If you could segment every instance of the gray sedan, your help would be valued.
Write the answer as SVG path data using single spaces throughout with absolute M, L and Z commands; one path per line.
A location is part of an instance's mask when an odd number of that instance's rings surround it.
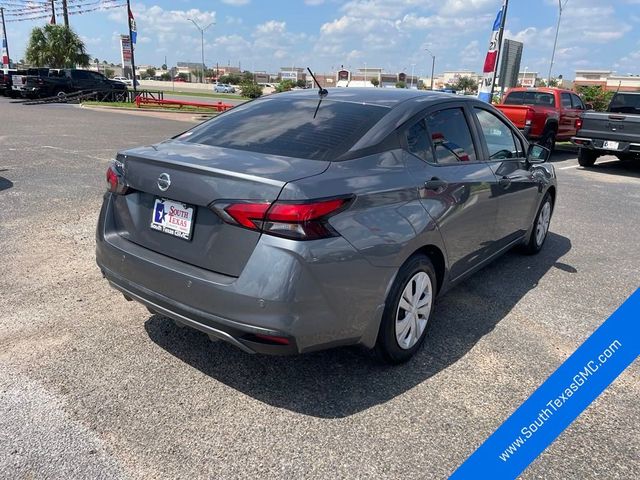
M 556 179 L 553 167 L 546 162 L 548 151 L 537 145 L 530 146 L 518 130 L 496 109 L 473 98 L 403 89 L 350 89 L 308 90 L 278 94 L 243 104 L 168 141 L 119 153 L 107 172 L 107 189 L 97 228 L 97 263 L 112 286 L 155 312 L 224 340 L 249 353 L 299 353 L 356 343 L 374 349 L 391 364 L 408 360 L 421 346 L 432 318 L 436 297 L 514 246 L 529 254 L 537 253 L 545 242 L 556 197 Z

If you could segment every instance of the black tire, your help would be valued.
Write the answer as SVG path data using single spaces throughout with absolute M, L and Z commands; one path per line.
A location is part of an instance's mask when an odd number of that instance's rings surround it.
M 538 143 L 540 145 L 548 149 L 552 154 L 555 150 L 556 136 L 556 132 L 552 130 L 547 130 L 543 135 Z
M 578 162 L 580 166 L 585 167 L 592 167 L 595 163 L 595 162 L 599 155 L 596 151 L 589 149 L 583 148 L 579 148 L 578 155 Z
M 553 199 L 548 191 L 543 198 L 533 223 L 532 230 L 529 239 L 524 245 L 524 253 L 531 255 L 539 253 L 544 245 L 545 242 L 548 235 L 549 226 L 553 212 Z M 541 239 L 538 235 L 539 224 L 540 218 L 547 203 L 549 205 L 548 220 L 544 234 Z
M 408 361 L 420 348 L 425 338 L 432 321 L 437 285 L 435 270 L 430 260 L 427 256 L 419 254 L 411 257 L 400 269 L 389 292 L 379 330 L 375 350 L 378 356 L 385 362 L 391 364 L 398 364 Z M 401 347 L 396 337 L 396 331 L 397 317 L 400 311 L 404 311 L 406 317 L 408 312 L 401 309 L 400 304 L 403 293 L 413 279 L 422 272 L 427 274 L 431 284 L 431 294 L 426 325 L 415 343 L 408 347 Z M 417 320 L 412 324 L 417 327 Z M 422 299 L 427 299 L 426 294 Z M 412 326 L 407 332 L 413 328 Z

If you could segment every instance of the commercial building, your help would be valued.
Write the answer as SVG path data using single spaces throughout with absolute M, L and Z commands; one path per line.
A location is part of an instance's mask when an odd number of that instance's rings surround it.
M 619 75 L 612 71 L 608 70 L 576 70 L 574 83 L 575 87 L 582 86 L 601 86 L 603 89 L 611 91 L 640 91 L 640 75 Z

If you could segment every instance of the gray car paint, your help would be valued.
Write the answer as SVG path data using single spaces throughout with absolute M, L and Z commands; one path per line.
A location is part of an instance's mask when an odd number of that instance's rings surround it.
M 441 293 L 513 245 L 527 239 L 544 193 L 555 186 L 555 174 L 550 164 L 532 165 L 521 160 L 493 162 L 471 162 L 467 165 L 441 166 L 429 165 L 398 146 L 359 156 L 354 146 L 343 161 L 324 162 L 254 154 L 194 145 L 176 141 L 123 153 L 127 180 L 150 195 L 161 195 L 154 183 L 160 173 L 170 169 L 177 185 L 170 198 L 198 205 L 200 209 L 220 198 L 302 200 L 350 194 L 356 196 L 350 207 L 329 220 L 339 237 L 303 242 L 279 238 L 224 224 L 209 228 L 229 231 L 225 243 L 219 233 L 203 252 L 213 258 L 236 257 L 230 266 L 221 269 L 197 259 L 191 262 L 180 259 L 191 245 L 178 239 L 170 254 L 133 240 L 122 221 L 125 199 L 106 193 L 97 234 L 97 262 L 112 285 L 151 307 L 160 305 L 168 316 L 191 318 L 197 325 L 229 329 L 233 332 L 252 332 L 292 336 L 299 352 L 358 342 L 371 348 L 375 342 L 386 295 L 401 265 L 418 249 L 442 257 Z M 393 106 L 388 115 L 358 142 L 360 152 L 371 152 L 404 125 L 429 109 L 456 101 L 472 106 L 478 101 L 468 99 L 460 100 L 445 94 L 422 94 L 330 91 L 333 100 L 354 101 L 363 97 Z M 498 183 L 502 173 L 521 176 L 524 187 L 506 189 Z M 434 176 L 447 180 L 447 187 L 437 191 L 424 189 L 424 182 Z M 474 144 L 482 146 L 482 137 L 473 125 Z M 480 148 L 482 160 L 487 158 L 485 147 Z M 515 130 L 524 147 L 528 143 Z

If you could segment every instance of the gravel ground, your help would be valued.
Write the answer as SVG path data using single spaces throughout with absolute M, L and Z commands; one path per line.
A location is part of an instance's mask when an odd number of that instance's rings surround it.
M 158 141 L 186 130 L 189 123 L 63 106 L 21 106 L 0 98 L 0 437 L 0 478 L 445 478 L 640 285 L 640 165 L 625 165 L 604 158 L 595 170 L 576 168 L 575 154 L 558 152 L 552 159 L 558 169 L 560 192 L 548 242 L 541 254 L 532 258 L 511 252 L 441 298 L 425 349 L 401 368 L 380 365 L 362 348 L 346 348 L 294 357 L 251 356 L 190 329 L 182 329 L 111 290 L 94 263 L 94 229 L 105 186 L 104 171 L 117 149 Z M 525 472 L 523 478 L 640 478 L 640 385 L 636 361 Z

